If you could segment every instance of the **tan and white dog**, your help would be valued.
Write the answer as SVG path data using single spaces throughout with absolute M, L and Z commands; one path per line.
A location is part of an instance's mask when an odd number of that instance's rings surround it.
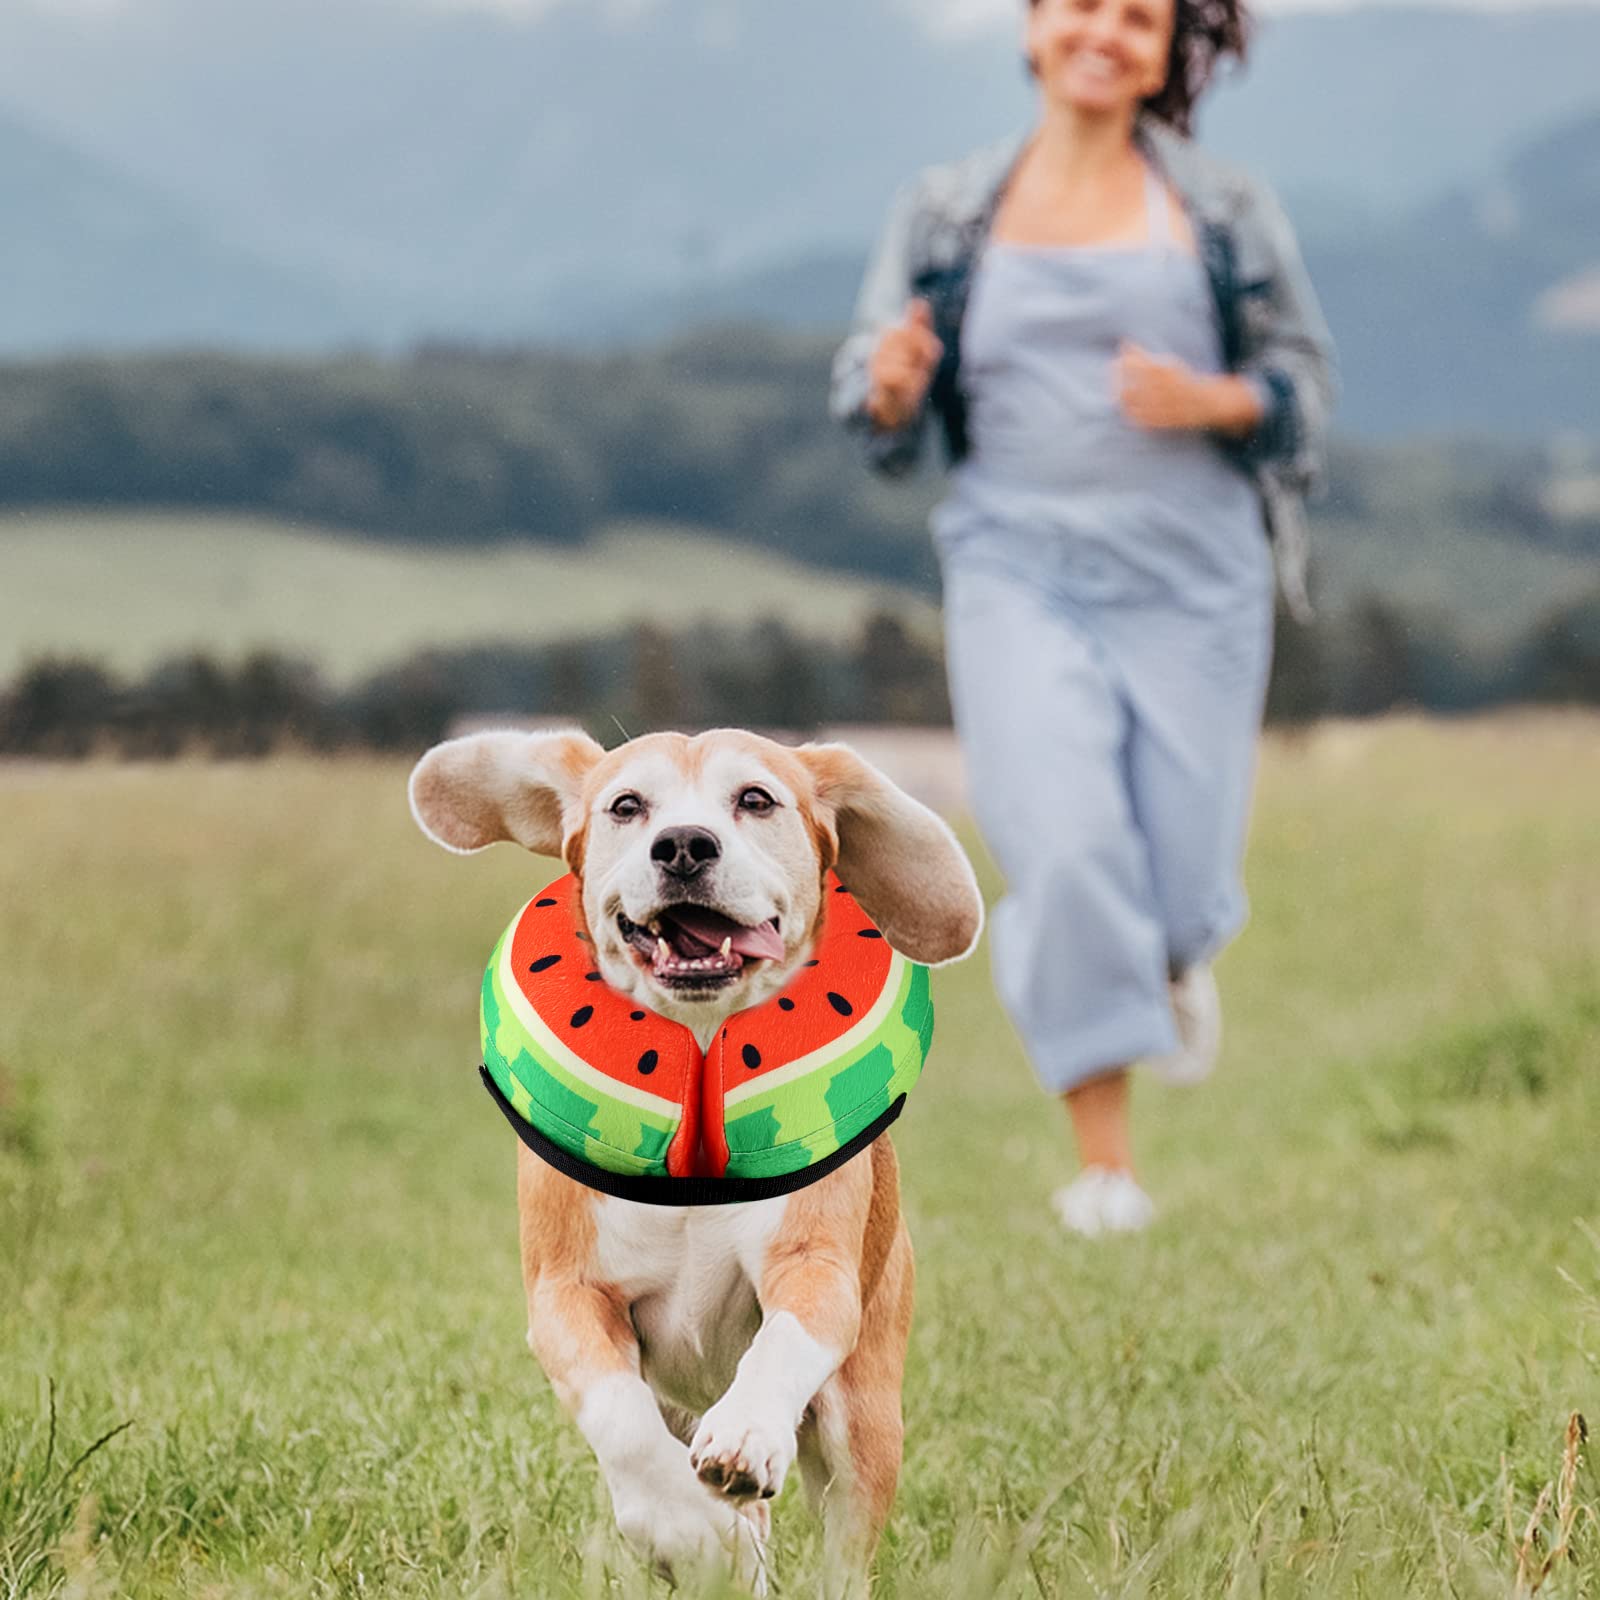
M 520 1234 L 531 1348 L 598 1458 L 622 1533 L 659 1567 L 678 1574 L 721 1565 L 763 1593 L 770 1500 L 797 1459 L 846 1589 L 862 1580 L 895 1492 L 902 1451 L 901 1381 L 912 1307 L 913 1249 L 899 1208 L 897 1160 L 886 1136 L 821 1179 L 787 1196 L 728 1205 L 670 1208 L 600 1195 L 518 1147 Z M 894 949 L 935 966 L 969 955 L 981 932 L 983 906 L 970 865 L 947 825 L 843 745 L 785 746 L 738 730 L 644 736 L 609 752 L 581 732 L 480 734 L 435 746 L 414 769 L 410 787 L 413 814 L 430 838 L 463 854 L 505 839 L 564 861 L 580 882 L 583 919 L 605 982 L 693 1031 L 704 1049 L 724 1018 L 777 995 L 810 956 L 824 918 L 823 875 L 833 867 Z M 717 956 L 672 919 L 685 906 L 695 929 L 729 928 Z

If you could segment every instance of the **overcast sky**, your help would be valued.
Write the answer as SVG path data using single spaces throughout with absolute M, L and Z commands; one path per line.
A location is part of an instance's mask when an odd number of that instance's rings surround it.
M 895 0 L 909 17 L 943 33 L 987 30 L 1014 22 L 1020 12 L 1020 0 Z M 486 11 L 516 18 L 533 19 L 559 5 L 580 3 L 599 6 L 615 14 L 648 9 L 660 0 L 402 0 L 423 9 Z M 162 0 L 20 0 L 27 7 L 86 18 L 160 5 Z M 1420 3 L 1416 0 L 1255 0 L 1256 9 L 1269 12 Z M 1551 0 L 1420 0 L 1424 4 L 1465 5 L 1484 10 L 1528 10 L 1551 4 Z M 1571 5 L 1600 6 L 1600 0 L 1564 0 Z M 719 0 L 735 7 L 758 2 L 754 0 Z M 4 4 L 18 4 L 19 0 L 0 0 Z
M 902 8 L 942 29 L 987 28 L 1017 17 L 1020 8 L 1017 0 L 908 0 Z M 1415 0 L 1254 0 L 1255 9 L 1267 12 L 1346 9 L 1359 5 L 1409 4 Z M 1435 4 L 1468 6 L 1482 10 L 1527 10 L 1550 4 L 1552 0 L 1430 0 Z M 434 0 L 440 4 L 462 4 L 469 0 Z M 1600 0 L 1574 0 L 1577 4 L 1600 5 Z M 521 0 L 502 0 L 507 9 L 518 5 Z

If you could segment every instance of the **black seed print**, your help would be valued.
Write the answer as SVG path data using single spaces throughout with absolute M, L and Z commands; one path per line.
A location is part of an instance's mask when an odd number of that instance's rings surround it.
M 646 1051 L 639 1059 L 637 1066 L 640 1075 L 648 1075 L 654 1071 L 658 1063 L 658 1054 L 656 1050 L 652 1049 Z
M 539 958 L 530 964 L 529 971 L 535 973 L 546 970 L 561 960 L 560 954 L 552 954 Z
M 804 963 L 804 966 L 809 967 L 814 967 L 820 964 L 818 959 L 811 959 Z
M 535 902 L 536 908 L 542 908 L 552 906 L 558 903 L 555 898 L 542 898 Z
M 837 894 L 843 894 L 849 892 L 844 885 L 837 885 L 834 891 Z
M 754 1045 L 748 1043 L 743 1046 L 741 1054 L 745 1065 L 752 1071 L 760 1067 L 761 1061 L 760 1053 Z
M 781 997 L 778 1002 L 780 1009 L 787 1010 L 794 1010 L 795 1002 L 787 997 Z
M 574 1029 L 584 1026 L 592 1017 L 594 1008 L 590 1005 L 586 1005 L 574 1013 L 570 1020 L 570 1024 Z
M 579 940 L 585 942 L 592 942 L 588 934 L 580 931 L 575 933 L 575 937 Z
M 881 931 L 875 928 L 858 930 L 858 936 L 863 938 L 874 939 L 879 939 L 883 937 Z
M 849 1016 L 853 1014 L 853 1008 L 850 1002 L 841 995 L 830 990 L 826 995 L 830 1005 L 842 1016 Z
M 630 1019 L 636 1021 L 643 1020 L 645 1016 L 644 1011 L 635 1010 L 630 1013 Z
M 597 971 L 590 971 L 585 974 L 585 980 L 591 982 L 598 981 L 602 975 Z

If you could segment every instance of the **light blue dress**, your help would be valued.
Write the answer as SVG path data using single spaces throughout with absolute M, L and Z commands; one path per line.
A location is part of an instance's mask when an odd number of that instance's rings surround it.
M 1272 637 L 1272 570 L 1258 494 L 1205 433 L 1142 429 L 1122 416 L 1114 363 L 1124 342 L 1212 374 L 1222 370 L 1219 336 L 1203 266 L 1173 237 L 1165 188 L 1147 169 L 1147 242 L 1133 247 L 1038 247 L 989 242 L 978 267 L 961 339 L 972 446 L 933 522 L 944 577 L 948 676 L 977 821 L 1008 885 L 990 924 L 996 987 L 1045 1087 L 1061 1092 L 1119 1065 L 1174 1049 L 1168 975 L 1215 954 L 1244 922 L 1240 869 Z

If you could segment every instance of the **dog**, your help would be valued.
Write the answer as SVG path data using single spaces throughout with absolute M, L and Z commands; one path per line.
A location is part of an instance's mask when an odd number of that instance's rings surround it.
M 823 1520 L 836 1591 L 862 1585 L 895 1492 L 902 1454 L 901 1383 L 912 1309 L 914 1254 L 900 1209 L 897 1157 L 884 1135 L 821 1178 L 787 1195 L 716 1206 L 662 1206 L 600 1194 L 518 1146 L 518 1204 L 529 1345 L 599 1461 L 622 1535 L 668 1576 L 718 1570 L 765 1594 L 770 1505 L 794 1464 Z M 948 826 L 843 744 L 788 746 L 739 730 L 644 735 L 608 752 L 582 732 L 483 733 L 438 744 L 419 761 L 409 781 L 413 816 L 430 839 L 459 854 L 509 840 L 540 856 L 562 857 L 581 888 L 582 929 L 605 984 L 691 1030 L 703 1051 L 728 1017 L 778 995 L 811 957 L 827 912 L 824 878 L 833 869 L 894 950 L 915 962 L 942 966 L 970 954 L 982 933 L 983 905 L 971 866 Z M 716 958 L 687 962 L 672 913 L 687 904 L 735 928 Z

